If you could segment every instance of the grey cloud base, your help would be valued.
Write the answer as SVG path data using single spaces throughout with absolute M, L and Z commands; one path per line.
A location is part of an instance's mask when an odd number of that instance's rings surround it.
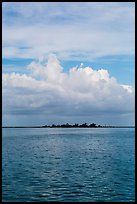
M 97 71 L 92 69 L 91 67 L 82 67 L 82 66 L 78 68 L 74 67 L 70 69 L 68 74 L 64 72 L 58 60 L 55 55 L 50 55 L 47 62 L 44 60 L 34 61 L 27 67 L 30 71 L 29 75 L 23 74 L 13 73 L 9 74 L 7 73 L 2 75 L 3 89 L 3 115 L 16 115 L 17 118 L 20 115 L 38 115 L 47 118 L 52 116 L 56 116 L 59 118 L 64 117 L 89 117 L 95 115 L 99 117 L 103 114 L 104 115 L 118 115 L 134 113 L 134 91 L 133 87 L 126 85 L 119 84 L 114 77 L 110 77 L 108 71 L 104 69 L 101 69 Z

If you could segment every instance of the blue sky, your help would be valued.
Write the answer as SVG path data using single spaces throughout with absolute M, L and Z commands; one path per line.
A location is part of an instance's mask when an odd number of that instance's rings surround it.
M 2 43 L 2 61 L 3 83 L 3 125 L 33 125 L 49 123 L 78 122 L 94 122 L 102 124 L 109 124 L 130 125 L 134 124 L 134 94 L 135 72 L 135 64 L 134 60 L 135 52 L 135 4 L 132 2 L 52 2 L 13 2 L 4 2 L 2 5 L 2 30 L 3 34 Z M 41 103 L 36 102 L 39 96 Z M 113 94 L 116 101 L 111 98 Z M 109 107 L 112 99 L 113 104 Z M 36 113 L 37 119 L 33 118 Z M 58 96 L 58 101 L 56 102 Z

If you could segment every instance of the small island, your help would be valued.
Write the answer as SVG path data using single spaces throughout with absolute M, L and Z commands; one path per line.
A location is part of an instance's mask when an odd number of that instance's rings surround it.
M 65 124 L 60 124 L 62 125 L 58 124 L 57 125 L 55 124 L 50 125 L 34 126 L 4 126 L 1 128 L 136 128 L 133 126 L 119 126 L 103 125 L 96 125 L 95 123 L 87 124 L 88 123 L 78 124 L 79 123 L 71 124 L 67 123 Z

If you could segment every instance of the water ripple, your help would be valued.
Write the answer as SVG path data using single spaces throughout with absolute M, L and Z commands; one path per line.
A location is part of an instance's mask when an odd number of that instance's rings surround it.
M 97 130 L 87 129 L 72 130 L 64 129 L 60 130 L 36 129 L 28 129 L 25 133 L 20 129 L 14 129 L 9 132 L 8 130 L 4 130 L 3 134 L 2 163 L 2 200 L 15 202 L 20 201 L 30 202 L 33 201 L 82 201 L 107 202 L 112 201 L 116 202 L 121 201 L 131 202 L 135 201 L 135 176 L 134 171 L 135 167 L 134 154 L 134 130 L 128 129 L 95 129 Z

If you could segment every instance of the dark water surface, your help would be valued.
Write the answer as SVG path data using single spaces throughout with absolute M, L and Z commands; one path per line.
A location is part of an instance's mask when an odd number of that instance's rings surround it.
M 2 200 L 5 201 L 68 201 L 117 201 L 135 201 L 135 175 L 134 148 L 135 132 L 134 128 L 104 129 L 95 128 L 89 129 L 56 129 L 35 129 L 31 128 L 29 129 L 3 129 L 2 146 Z

